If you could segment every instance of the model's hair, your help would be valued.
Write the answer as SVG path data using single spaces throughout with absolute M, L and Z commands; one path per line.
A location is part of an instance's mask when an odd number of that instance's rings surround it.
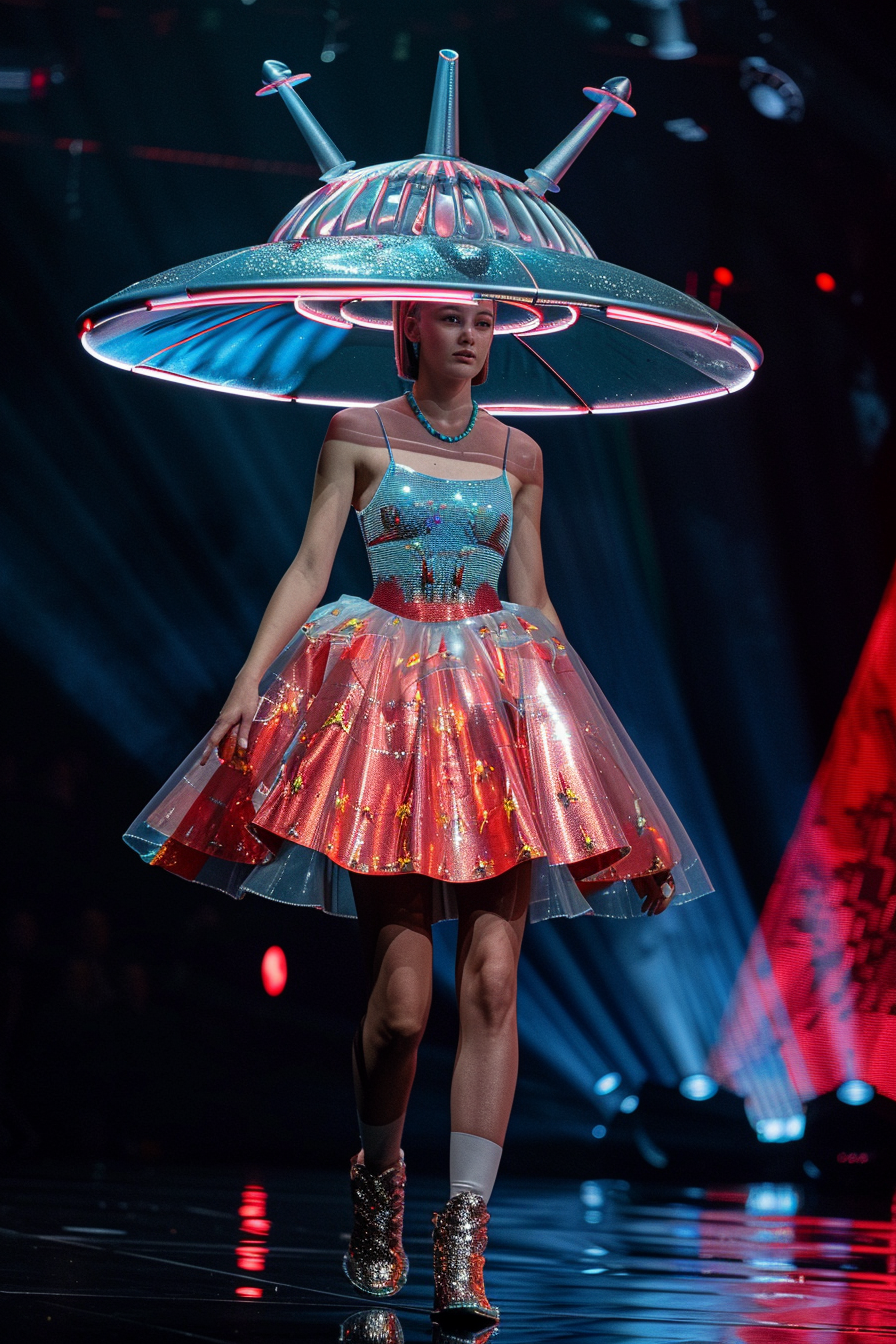
M 405 327 L 409 317 L 419 318 L 422 306 L 422 300 L 392 302 L 395 360 L 398 374 L 401 379 L 413 382 L 419 375 L 419 358 L 415 345 L 406 334 Z M 488 355 L 481 371 L 472 380 L 472 386 L 479 386 L 485 382 L 488 374 L 489 358 Z M 451 302 L 450 295 L 446 294 L 444 302 Z M 496 300 L 490 300 L 494 307 L 496 313 L 497 305 Z

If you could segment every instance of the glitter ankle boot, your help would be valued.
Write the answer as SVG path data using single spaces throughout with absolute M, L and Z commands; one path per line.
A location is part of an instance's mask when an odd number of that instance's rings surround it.
M 390 1296 L 398 1292 L 407 1280 L 408 1260 L 402 1244 L 402 1233 L 406 1168 L 402 1157 L 390 1168 L 375 1176 L 363 1164 L 360 1152 L 352 1161 L 350 1175 L 354 1216 L 353 1227 L 348 1250 L 343 1261 L 344 1270 L 351 1283 L 361 1292 L 378 1297 Z
M 483 1281 L 484 1261 L 489 1217 L 484 1200 L 468 1190 L 450 1198 L 443 1210 L 433 1215 L 435 1297 L 433 1315 L 440 1320 L 463 1320 L 495 1323 L 499 1318 L 499 1311 L 488 1302 Z

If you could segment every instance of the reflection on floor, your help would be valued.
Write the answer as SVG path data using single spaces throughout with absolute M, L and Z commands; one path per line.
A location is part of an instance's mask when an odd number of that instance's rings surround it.
M 5 1339 L 94 1341 L 123 1343 L 185 1338 L 204 1341 L 387 1344 L 432 1340 L 429 1218 L 445 1194 L 432 1180 L 411 1181 L 407 1221 L 411 1274 L 407 1289 L 387 1304 L 367 1303 L 352 1291 L 340 1269 L 349 1226 L 347 1178 L 332 1174 L 192 1172 L 114 1173 L 98 1169 L 91 1180 L 64 1172 L 6 1178 L 0 1192 L 0 1313 Z M 789 1186 L 672 1190 L 606 1182 L 528 1182 L 506 1178 L 493 1196 L 486 1280 L 489 1296 L 501 1307 L 500 1344 L 613 1340 L 714 1341 L 749 1344 L 862 1342 L 896 1339 L 896 1223 L 889 1220 L 889 1201 L 855 1219 L 819 1211 L 817 1192 Z

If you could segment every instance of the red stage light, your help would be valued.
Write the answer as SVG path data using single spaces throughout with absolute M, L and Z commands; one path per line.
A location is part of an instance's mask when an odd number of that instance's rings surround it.
M 279 946 L 272 946 L 265 953 L 262 961 L 261 974 L 264 987 L 267 993 L 272 996 L 280 995 L 285 987 L 287 979 L 287 965 L 285 953 Z
M 821 272 L 815 275 L 815 283 L 819 290 L 826 293 L 834 292 L 836 289 L 836 282 L 833 276 L 826 272 Z
M 733 283 L 734 279 L 732 271 L 728 268 L 723 266 L 715 267 L 713 274 L 713 278 L 716 283 L 723 287 L 728 287 Z
M 263 1297 L 263 1289 L 255 1287 L 245 1286 L 238 1286 L 235 1290 L 236 1295 L 246 1298 L 250 1298 L 257 1299 Z

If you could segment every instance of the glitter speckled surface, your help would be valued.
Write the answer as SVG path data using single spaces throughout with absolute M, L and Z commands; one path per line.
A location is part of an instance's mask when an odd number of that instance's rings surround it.
M 374 601 L 399 615 L 444 620 L 450 608 L 454 617 L 499 610 L 497 584 L 512 531 L 512 496 L 506 476 L 471 481 L 438 479 L 391 461 L 374 497 L 358 515 L 367 548 L 374 582 Z

